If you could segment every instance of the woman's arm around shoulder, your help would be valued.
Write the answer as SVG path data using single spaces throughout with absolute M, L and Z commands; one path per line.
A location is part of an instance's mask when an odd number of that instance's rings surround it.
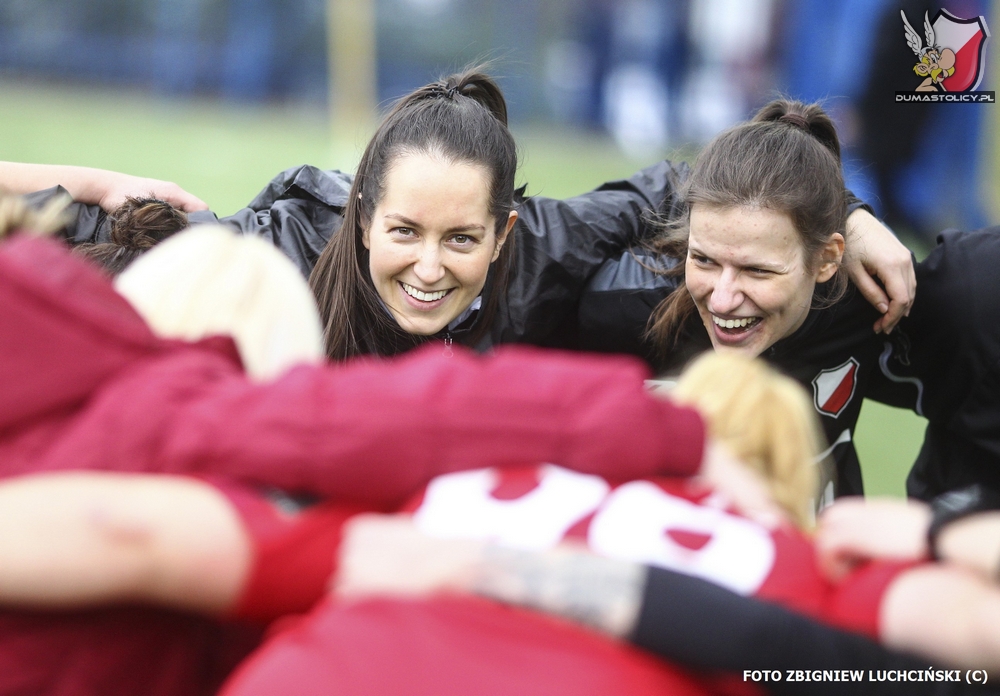
M 521 327 L 520 334 L 510 340 L 546 345 L 571 346 L 579 299 L 584 287 L 607 259 L 620 257 L 626 248 L 638 245 L 656 233 L 655 217 L 668 213 L 674 204 L 675 192 L 689 173 L 686 165 L 662 161 L 623 180 L 608 182 L 588 193 L 562 200 L 537 196 L 529 197 L 518 206 L 519 217 L 514 229 L 517 244 L 516 265 L 509 291 L 509 301 L 514 325 Z
M 864 208 L 857 208 L 850 214 L 847 224 L 845 267 L 851 279 L 865 297 L 883 316 L 878 319 L 873 327 L 876 332 L 890 333 L 904 316 L 908 315 L 916 295 L 916 279 L 912 254 L 896 237 L 893 233 Z
M 271 383 L 254 385 L 237 373 L 215 377 L 184 363 L 197 357 L 178 356 L 169 368 L 153 365 L 143 374 L 135 374 L 107 396 L 110 411 L 126 415 L 119 431 L 158 430 L 136 447 L 156 447 L 141 465 L 148 471 L 227 474 L 291 490 L 311 491 L 328 497 L 378 505 L 399 503 L 437 475 L 463 469 L 550 462 L 620 480 L 665 473 L 688 475 L 698 471 L 705 454 L 705 430 L 698 413 L 649 395 L 642 384 L 647 372 L 635 361 L 507 348 L 495 356 L 479 357 L 460 350 L 449 356 L 437 344 L 392 361 L 358 360 L 341 365 L 295 368 Z M 119 465 L 135 467 L 135 457 L 124 452 Z M 156 413 L 160 425 L 146 426 L 149 413 Z M 122 447 L 118 436 L 109 446 Z
M 8 162 L 0 162 L 0 187 L 14 193 L 24 194 L 57 186 L 65 188 L 74 199 L 80 202 L 99 205 L 107 212 L 111 212 L 125 202 L 126 197 L 154 197 L 165 201 L 187 212 L 207 210 L 207 204 L 172 182 L 135 176 L 96 168 L 66 165 L 51 165 Z

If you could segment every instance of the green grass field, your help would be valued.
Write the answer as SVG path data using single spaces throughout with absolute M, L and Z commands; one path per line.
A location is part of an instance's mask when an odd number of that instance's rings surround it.
M 86 165 L 173 181 L 202 198 L 220 215 L 230 214 L 246 204 L 279 171 L 305 162 L 326 168 L 353 169 L 368 134 L 361 126 L 335 135 L 324 110 L 315 106 L 242 106 L 205 101 L 174 101 L 139 93 L 0 81 L 0 125 L 0 160 Z M 603 136 L 563 129 L 514 128 L 522 153 L 521 181 L 529 183 L 529 193 L 558 197 L 575 195 L 610 179 L 626 176 L 648 163 L 628 160 Z M 866 401 L 855 438 L 863 464 L 866 487 L 870 494 L 902 495 L 904 477 L 919 448 L 925 422 L 913 414 Z

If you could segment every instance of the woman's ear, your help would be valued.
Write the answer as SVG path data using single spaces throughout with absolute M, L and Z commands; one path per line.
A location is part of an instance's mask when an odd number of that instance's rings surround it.
M 820 255 L 820 261 L 817 273 L 816 282 L 822 283 L 831 279 L 840 267 L 843 257 L 845 245 L 844 238 L 840 233 L 834 233 L 821 250 Z
M 508 219 L 502 234 L 498 240 L 491 260 L 491 263 L 498 259 L 501 249 L 512 229 L 518 217 L 518 213 L 514 210 L 511 210 L 508 216 Z

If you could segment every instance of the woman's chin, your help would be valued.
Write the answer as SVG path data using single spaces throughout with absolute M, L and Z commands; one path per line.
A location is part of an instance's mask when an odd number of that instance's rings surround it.
M 424 316 L 414 316 L 408 313 L 403 313 L 393 310 L 392 313 L 398 325 L 407 333 L 419 336 L 431 336 L 440 332 L 445 329 L 451 320 L 447 318 L 443 318 Z

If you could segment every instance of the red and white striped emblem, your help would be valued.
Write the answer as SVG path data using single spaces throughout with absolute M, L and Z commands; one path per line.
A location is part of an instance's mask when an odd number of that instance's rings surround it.
M 967 19 L 960 18 L 942 9 L 935 17 L 932 23 L 936 43 L 942 47 L 951 49 L 956 53 L 955 73 L 943 81 L 943 86 L 949 92 L 962 92 L 976 90 L 982 82 L 985 64 L 985 50 L 990 34 L 984 18 L 980 16 Z
M 840 366 L 820 371 L 812 382 L 814 393 L 814 404 L 818 412 L 829 417 L 837 418 L 851 401 L 856 388 L 859 363 L 852 357 Z

